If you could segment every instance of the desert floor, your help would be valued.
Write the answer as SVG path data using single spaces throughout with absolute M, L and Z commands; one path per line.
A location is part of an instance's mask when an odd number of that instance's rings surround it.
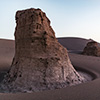
M 75 69 L 88 75 L 90 76 L 92 80 L 89 80 L 88 82 L 80 84 L 75 86 L 67 87 L 62 89 L 52 90 L 42 92 L 32 93 L 18 93 L 14 94 L 10 93 L 0 93 L 0 100 L 100 100 L 100 57 L 86 56 L 80 54 L 82 51 L 84 47 L 89 40 L 78 38 L 59 38 L 58 40 L 61 44 L 67 48 L 68 48 L 69 54 L 70 59 L 72 63 L 75 68 Z M 6 40 L 0 39 L 0 82 L 1 82 L 3 78 L 5 73 L 9 70 L 14 54 L 14 41 L 12 40 Z

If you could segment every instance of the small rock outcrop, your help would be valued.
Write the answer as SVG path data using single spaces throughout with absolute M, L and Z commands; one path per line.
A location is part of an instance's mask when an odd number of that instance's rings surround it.
M 84 49 L 82 54 L 87 55 L 94 56 L 98 56 L 99 58 L 100 54 L 100 47 L 97 42 L 93 41 L 90 42 L 89 41 Z
M 19 10 L 16 14 L 16 24 L 17 22 L 15 33 L 15 54 L 14 58 L 12 62 L 11 68 L 3 81 L 4 87 L 7 90 L 11 92 L 22 92 L 39 91 L 48 90 L 66 87 L 66 86 L 78 84 L 83 82 L 84 80 L 84 78 L 79 75 L 73 67 L 68 56 L 67 50 L 59 43 L 58 42 L 55 36 L 55 34 L 53 30 L 50 25 L 50 21 L 46 16 L 46 14 L 39 9 L 32 9 L 34 8 L 20 11 Z

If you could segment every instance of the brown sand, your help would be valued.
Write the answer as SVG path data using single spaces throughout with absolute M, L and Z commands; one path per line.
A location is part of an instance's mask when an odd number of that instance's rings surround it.
M 25 93 L 11 94 L 7 93 L 9 94 L 0 93 L 0 100 L 100 100 L 100 77 L 99 79 L 100 75 L 100 57 L 96 57 L 80 55 L 80 54 L 69 53 L 69 55 L 73 65 L 74 65 L 77 70 L 83 71 L 87 73 L 88 73 L 94 77 L 94 80 L 90 81 L 87 82 L 82 84 L 70 87 L 68 87 L 61 89 L 56 90 L 48 91 L 33 93 Z M 0 71 L 4 71 L 9 69 L 10 67 L 11 61 L 13 57 L 12 58 L 14 51 L 14 45 L 13 43 L 9 44 L 10 42 L 11 41 L 1 40 L 0 39 Z M 7 49 L 8 43 L 10 48 L 11 49 Z M 3 44 L 1 43 L 2 41 L 3 43 Z M 3 49 L 1 49 L 2 46 Z M 73 42 L 72 40 L 71 42 Z M 75 46 L 74 44 L 73 46 Z
M 12 40 L 8 40 L 0 39 L 0 71 L 4 70 L 2 71 L 7 70 L 8 70 L 10 65 L 11 65 L 12 60 L 14 55 L 14 41 Z
M 81 52 L 89 41 L 92 41 L 89 39 L 78 38 L 72 37 L 66 37 L 62 38 L 58 38 L 58 41 L 71 52 L 73 51 L 76 52 Z
M 14 55 L 14 41 L 12 40 L 8 40 L 0 39 L 0 83 L 2 81 L 3 77 L 9 69 Z
M 100 100 L 100 87 L 99 89 L 100 85 L 100 80 L 98 79 L 97 79 L 94 81 L 83 84 L 77 85 L 78 86 L 68 87 L 63 89 L 57 90 L 48 91 L 35 93 L 28 93 L 26 94 L 27 93 L 23 94 L 24 93 L 16 94 L 5 94 L 1 93 L 0 96 L 0 100 Z

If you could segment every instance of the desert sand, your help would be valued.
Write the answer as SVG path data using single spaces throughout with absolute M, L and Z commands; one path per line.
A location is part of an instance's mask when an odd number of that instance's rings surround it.
M 79 71 L 86 73 L 92 77 L 92 80 L 88 81 L 89 82 L 84 83 L 74 86 L 64 88 L 55 90 L 51 90 L 42 92 L 26 93 L 10 94 L 12 93 L 0 93 L 0 100 L 100 100 L 100 68 L 100 57 L 96 57 L 83 55 L 75 53 L 80 50 L 79 47 L 83 49 L 86 44 L 87 40 L 86 39 L 86 43 L 84 38 L 84 42 L 81 46 L 81 40 L 83 41 L 83 39 L 77 38 L 77 46 L 75 45 L 71 45 L 74 49 L 75 47 L 75 52 L 74 51 L 71 47 L 71 50 L 69 47 L 69 51 L 73 51 L 70 53 L 69 52 L 69 56 L 74 67 Z M 2 81 L 4 74 L 4 73 L 8 71 L 10 67 L 14 54 L 14 41 L 12 40 L 6 40 L 0 39 L 0 80 Z M 66 47 L 68 47 L 67 42 L 67 38 L 62 38 L 60 39 L 64 42 L 62 44 Z M 73 44 L 75 43 L 75 38 L 68 38 L 68 41 Z M 79 41 L 80 43 L 78 43 Z
M 86 39 L 75 37 L 77 38 L 71 37 L 64 37 L 62 38 L 58 38 L 58 40 L 63 46 L 67 48 L 68 51 L 69 49 L 69 52 L 73 52 L 78 53 L 82 52 L 84 48 L 89 41 L 91 41 L 91 39 Z
M 14 47 L 14 41 L 12 40 L 8 40 L 0 39 L 0 83 L 2 81 L 4 74 L 9 70 L 14 54 L 14 49 L 15 45 Z

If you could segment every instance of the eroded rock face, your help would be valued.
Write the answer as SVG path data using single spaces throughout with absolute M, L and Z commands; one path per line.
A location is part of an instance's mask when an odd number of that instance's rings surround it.
M 86 55 L 95 56 L 100 56 L 100 48 L 97 42 L 93 41 L 90 42 L 89 41 L 84 49 L 82 54 Z
M 3 82 L 5 85 L 6 89 L 11 92 L 19 92 L 38 91 L 49 90 L 54 89 L 66 87 L 66 86 L 78 84 L 83 82 L 84 80 L 84 78 L 79 75 L 75 70 L 72 65 L 68 56 L 67 50 L 59 43 L 58 42 L 55 36 L 55 34 L 53 30 L 50 25 L 50 21 L 46 16 L 46 14 L 39 9 L 29 9 L 25 10 L 19 11 L 16 13 L 16 22 L 17 24 L 15 32 L 15 56 L 12 63 L 11 68 L 8 74 L 5 78 Z

